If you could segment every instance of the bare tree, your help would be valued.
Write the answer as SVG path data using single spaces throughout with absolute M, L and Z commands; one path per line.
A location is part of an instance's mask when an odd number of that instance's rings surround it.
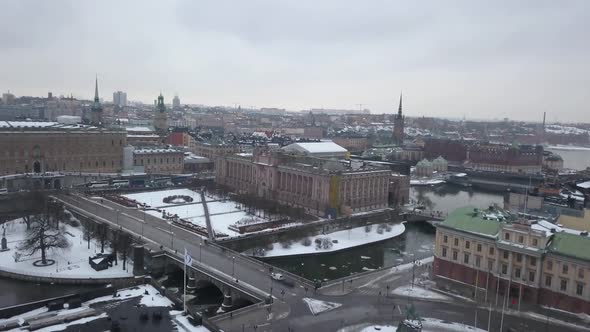
M 115 265 L 118 265 L 118 255 L 121 250 L 121 244 L 122 246 L 121 240 L 123 236 L 123 232 L 119 229 L 113 229 L 111 232 L 111 241 L 110 239 L 111 246 L 112 250 L 113 248 L 113 253 L 115 261 Z
M 94 222 L 89 220 L 85 220 L 87 221 L 82 222 L 82 224 L 84 231 L 83 235 L 83 239 L 87 241 L 87 248 L 90 249 L 90 242 L 93 236 L 93 232 Z
M 55 227 L 55 223 L 50 220 L 49 216 L 46 214 L 41 216 L 36 216 L 32 218 L 31 228 L 27 232 L 25 240 L 19 244 L 18 249 L 25 251 L 25 256 L 31 256 L 40 251 L 41 253 L 41 261 L 43 265 L 47 265 L 47 252 L 57 249 L 64 249 L 69 247 L 70 245 L 65 236 L 65 227 Z
M 101 253 L 104 253 L 104 249 L 107 244 L 108 244 L 109 236 L 108 231 L 108 227 L 106 224 L 102 223 L 97 223 L 92 232 L 92 237 L 96 239 L 99 243 L 101 248 Z
M 124 232 L 121 232 L 118 239 L 120 253 L 122 260 L 122 267 L 124 271 L 126 268 L 127 259 L 129 256 L 132 250 L 131 250 L 134 244 L 136 243 L 134 238 L 128 234 Z
M 29 215 L 25 215 L 23 218 L 24 221 L 27 226 L 26 231 L 27 229 L 27 231 L 31 229 L 31 216 Z

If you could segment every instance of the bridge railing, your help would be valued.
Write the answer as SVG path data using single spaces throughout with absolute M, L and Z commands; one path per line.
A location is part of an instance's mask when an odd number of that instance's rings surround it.
M 207 276 L 211 278 L 219 281 L 229 287 L 235 288 L 248 295 L 261 301 L 267 296 L 267 293 L 252 286 L 252 289 L 243 285 L 245 283 L 233 282 L 233 278 L 213 270 L 206 270 L 194 262 L 190 267 Z M 167 256 L 181 264 L 184 264 L 184 258 L 182 255 L 174 253 L 173 251 L 167 249 L 166 252 Z M 232 281 L 228 281 L 230 278 Z
M 240 253 L 231 249 L 224 247 L 214 242 L 208 242 L 208 246 L 215 248 L 220 251 L 226 253 L 230 255 L 248 262 L 265 268 L 268 272 L 270 277 L 271 271 L 280 273 L 289 278 L 298 281 L 306 286 L 313 287 L 314 283 L 310 280 L 285 270 L 281 269 L 269 264 L 246 255 Z

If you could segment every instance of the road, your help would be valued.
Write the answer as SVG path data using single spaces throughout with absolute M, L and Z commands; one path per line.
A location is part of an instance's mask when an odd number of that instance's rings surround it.
M 203 237 L 136 209 L 124 207 L 113 202 L 96 200 L 74 195 L 57 195 L 61 200 L 109 222 L 139 235 L 172 251 L 184 252 L 185 247 L 191 254 L 195 264 L 216 273 L 230 283 L 238 279 L 241 286 L 260 294 L 266 295 L 272 292 L 275 299 L 273 304 L 254 306 L 213 318 L 213 322 L 225 331 L 289 331 L 335 331 L 342 327 L 363 323 L 394 323 L 403 318 L 403 310 L 408 303 L 413 303 L 419 313 L 423 316 L 457 322 L 473 326 L 477 318 L 477 326 L 486 330 L 490 316 L 485 304 L 476 305 L 468 300 L 454 298 L 449 301 L 439 301 L 410 299 L 393 295 L 386 296 L 388 285 L 390 290 L 411 283 L 412 271 L 387 269 L 355 278 L 352 283 L 347 281 L 323 288 L 316 292 L 308 285 L 296 279 L 294 287 L 287 287 L 271 279 L 268 269 L 263 265 L 229 250 L 224 250 L 205 241 Z M 499 331 L 501 323 L 504 328 L 513 327 L 518 331 L 537 332 L 556 331 L 567 332 L 581 329 L 562 324 L 558 321 L 544 319 L 545 312 L 537 312 L 537 317 L 516 312 L 506 313 L 502 322 L 500 308 L 492 308 L 491 313 L 491 331 Z M 314 316 L 303 301 L 304 297 L 342 304 L 339 308 Z M 550 312 L 546 313 L 564 320 L 569 318 Z M 423 265 L 417 275 L 427 272 L 427 265 Z

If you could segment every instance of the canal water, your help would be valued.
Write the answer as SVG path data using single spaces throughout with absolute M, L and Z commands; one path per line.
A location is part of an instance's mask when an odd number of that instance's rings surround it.
M 0 308 L 41 300 L 49 298 L 78 293 L 83 291 L 87 291 L 92 289 L 104 287 L 104 285 L 87 285 L 83 286 L 73 285 L 56 285 L 42 284 L 5 278 L 0 278 Z
M 547 150 L 557 154 L 561 156 L 564 161 L 564 167 L 577 170 L 583 170 L 590 166 L 590 148 L 582 148 L 574 150 L 560 149 L 555 149 L 547 148 Z
M 316 255 L 266 258 L 262 259 L 269 263 L 309 279 L 330 280 L 373 269 L 395 266 L 433 255 L 435 229 L 429 223 L 407 223 L 405 232 L 400 236 L 384 241 L 363 246 L 326 254 Z M 446 184 L 441 186 L 431 187 L 412 187 L 410 191 L 411 199 L 427 206 L 428 209 L 440 211 L 447 213 L 459 207 L 470 205 L 482 208 L 486 208 L 495 203 L 502 206 L 504 196 L 500 193 L 496 193 L 464 188 Z

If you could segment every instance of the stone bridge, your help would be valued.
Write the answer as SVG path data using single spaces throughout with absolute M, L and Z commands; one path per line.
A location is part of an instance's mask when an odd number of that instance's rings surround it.
M 231 281 L 225 276 L 217 275 L 214 271 L 209 271 L 196 264 L 187 266 L 187 295 L 193 295 L 200 290 L 213 287 L 223 295 L 222 311 L 228 311 L 264 301 L 268 301 L 268 294 L 261 292 L 257 289 L 251 289 L 244 285 L 240 284 L 239 279 L 231 279 Z M 153 277 L 159 278 L 176 273 L 180 273 L 184 274 L 185 265 L 182 257 L 174 253 L 166 252 L 153 253 L 148 259 L 147 269 Z M 182 288 L 179 292 L 182 293 Z

